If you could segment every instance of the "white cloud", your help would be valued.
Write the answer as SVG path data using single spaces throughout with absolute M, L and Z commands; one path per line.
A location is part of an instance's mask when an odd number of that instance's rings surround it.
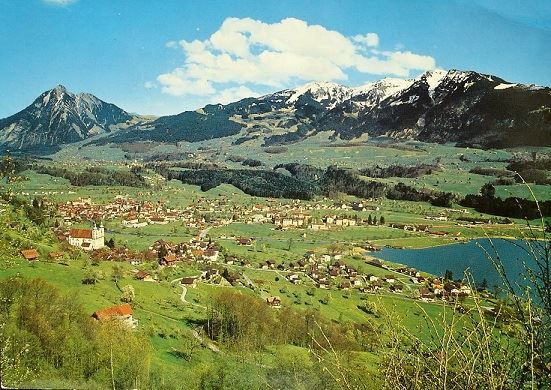
M 407 69 L 434 69 L 436 65 L 434 58 L 426 56 L 415 54 L 409 51 L 404 52 L 398 51 L 394 52 L 386 53 L 390 61 Z
M 259 95 L 258 93 L 253 91 L 247 87 L 243 86 L 233 87 L 224 89 L 220 91 L 214 96 L 210 100 L 214 103 L 229 104 L 227 103 L 233 102 L 249 97 L 258 97 Z
M 379 36 L 374 32 L 347 37 L 336 31 L 330 30 L 320 25 L 310 25 L 300 19 L 288 18 L 276 23 L 266 23 L 248 18 L 228 18 L 208 39 L 167 43 L 168 47 L 180 47 L 185 56 L 184 65 L 157 77 L 163 92 L 177 96 L 194 95 L 226 100 L 228 96 L 243 97 L 252 91 L 248 86 L 282 88 L 298 82 L 317 81 L 341 81 L 349 79 L 347 72 L 352 71 L 368 74 L 407 77 L 412 70 L 430 70 L 437 65 L 432 57 L 405 51 L 381 51 L 376 49 L 379 44 Z
M 357 35 L 352 38 L 355 42 L 361 43 L 367 47 L 377 47 L 379 44 L 379 36 L 375 33 L 368 33 L 365 35 Z
M 76 2 L 78 0 L 43 0 L 44 3 L 57 6 L 66 6 Z
M 162 91 L 169 94 L 177 96 L 188 95 L 205 96 L 214 94 L 216 91 L 208 80 L 202 79 L 190 79 L 185 76 L 185 71 L 179 68 L 168 74 L 161 74 L 157 79 L 162 86 Z

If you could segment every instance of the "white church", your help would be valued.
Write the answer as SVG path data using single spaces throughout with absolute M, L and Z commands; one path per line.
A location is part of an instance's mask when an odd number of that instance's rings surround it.
M 70 234 L 69 232 L 68 242 L 70 245 L 78 247 L 84 250 L 92 250 L 99 249 L 104 247 L 104 227 L 102 223 L 98 229 L 95 223 L 92 229 L 71 229 Z

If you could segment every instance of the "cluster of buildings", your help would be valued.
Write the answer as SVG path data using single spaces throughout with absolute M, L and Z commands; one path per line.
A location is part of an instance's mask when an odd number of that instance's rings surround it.
M 159 265 L 164 266 L 175 266 L 177 261 L 192 261 L 198 263 L 213 263 L 218 261 L 219 253 L 219 249 L 213 242 L 194 238 L 187 243 L 181 243 L 177 244 L 169 241 L 159 240 L 155 241 L 149 248 L 149 250 L 154 256 L 158 258 Z
M 65 225 L 70 225 L 76 222 L 88 221 L 92 220 L 97 221 L 111 220 L 119 218 L 122 219 L 121 226 L 138 228 L 146 226 L 149 224 L 167 224 L 171 222 L 180 221 L 184 222 L 191 227 L 199 227 L 205 222 L 204 219 L 197 219 L 195 211 L 193 207 L 189 205 L 185 210 L 169 209 L 161 202 L 138 201 L 131 198 L 118 195 L 113 201 L 107 204 L 93 204 L 91 198 L 82 198 L 57 205 L 58 214 L 62 217 Z
M 340 227 L 355 226 L 363 222 L 357 215 L 342 215 L 332 214 L 326 215 L 320 218 L 315 218 L 309 215 L 298 213 L 299 214 L 284 215 L 278 214 L 272 216 L 271 221 L 278 229 L 299 228 L 307 228 L 313 230 L 327 230 L 333 227 Z

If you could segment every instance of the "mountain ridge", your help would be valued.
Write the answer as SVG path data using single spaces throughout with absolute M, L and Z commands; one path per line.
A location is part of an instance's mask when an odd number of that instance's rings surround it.
M 31 106 L 13 116 L 0 121 L 0 143 L 7 138 L 5 122 L 27 111 L 47 94 L 73 96 L 77 119 L 84 125 L 59 139 L 74 143 L 100 133 L 103 137 L 90 143 L 100 144 L 145 141 L 170 142 L 195 142 L 214 138 L 240 136 L 235 142 L 241 143 L 260 138 L 264 146 L 281 145 L 302 140 L 320 132 L 330 131 L 333 138 L 351 140 L 366 135 L 444 143 L 449 142 L 486 147 L 504 147 L 528 145 L 551 146 L 551 88 L 508 82 L 496 76 L 452 69 L 428 71 L 412 79 L 386 78 L 356 87 L 349 87 L 330 82 L 312 82 L 296 88 L 279 91 L 256 98 L 247 98 L 227 104 L 210 104 L 197 110 L 131 123 L 132 115 L 89 94 L 71 94 L 61 85 L 40 95 Z M 97 100 L 113 110 L 96 117 L 98 112 L 90 109 Z M 19 147 L 23 145 L 28 138 L 17 139 Z M 45 139 L 53 144 L 57 138 L 52 136 Z M 118 125 L 119 130 L 111 133 L 111 128 Z M 121 118 L 127 123 L 121 127 Z M 62 133 L 68 129 L 57 128 Z
M 112 132 L 112 127 L 133 119 L 132 115 L 113 104 L 107 103 L 88 93 L 72 94 L 63 85 L 59 84 L 52 89 L 42 93 L 28 106 L 16 114 L 0 120 L 0 144 L 5 148 L 24 149 L 36 147 L 47 147 L 76 142 L 99 134 Z

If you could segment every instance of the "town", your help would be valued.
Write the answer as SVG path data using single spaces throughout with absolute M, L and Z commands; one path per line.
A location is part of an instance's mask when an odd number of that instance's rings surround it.
M 285 203 L 268 200 L 262 204 L 232 206 L 224 197 L 215 200 L 202 197 L 183 209 L 168 208 L 161 202 L 138 201 L 128 196 L 117 195 L 108 204 L 96 204 L 88 197 L 51 205 L 59 221 L 54 229 L 56 236 L 64 245 L 68 253 L 76 249 L 90 252 L 94 261 L 126 262 L 133 266 L 136 281 L 157 282 L 162 268 L 174 268 L 190 266 L 201 271 L 195 275 L 180 278 L 182 285 L 195 288 L 200 283 L 258 289 L 262 282 L 257 283 L 247 275 L 248 270 L 264 271 L 293 285 L 299 284 L 321 290 L 355 291 L 362 294 L 396 294 L 428 302 L 436 300 L 463 300 L 472 293 L 471 288 L 462 282 L 435 277 L 420 272 L 414 268 L 388 264 L 369 255 L 380 248 L 367 241 L 356 244 L 365 265 L 376 272 L 362 272 L 355 266 L 347 264 L 343 248 L 335 244 L 310 250 L 288 262 L 276 258 L 254 263 L 245 255 L 230 254 L 220 243 L 233 242 L 240 247 L 252 249 L 255 245 L 256 237 L 221 235 L 216 241 L 208 237 L 208 231 L 213 228 L 233 224 L 266 224 L 276 230 L 319 231 L 366 225 L 385 225 L 385 219 L 380 206 L 369 206 L 359 202 L 341 203 L 292 201 Z M 182 224 L 198 232 L 187 241 L 175 242 L 167 238 L 151 242 L 147 249 L 141 251 L 123 246 L 115 246 L 112 238 L 106 241 L 106 222 L 113 230 L 115 226 L 138 231 L 149 225 Z M 392 223 L 388 227 L 402 230 L 421 232 L 438 236 L 448 233 L 434 230 L 429 225 Z M 31 247 L 20 252 L 29 261 L 39 260 L 39 253 Z M 63 261 L 67 257 L 62 250 L 48 254 L 49 261 Z M 265 296 L 268 306 L 278 307 L 282 304 L 279 296 Z M 427 220 L 447 221 L 447 216 L 426 217 Z M 143 265 L 157 263 L 156 269 L 143 270 Z M 368 218 L 359 217 L 358 211 L 369 212 Z M 311 212 L 317 212 L 320 217 L 312 217 Z M 133 327 L 137 323 L 130 321 Z

